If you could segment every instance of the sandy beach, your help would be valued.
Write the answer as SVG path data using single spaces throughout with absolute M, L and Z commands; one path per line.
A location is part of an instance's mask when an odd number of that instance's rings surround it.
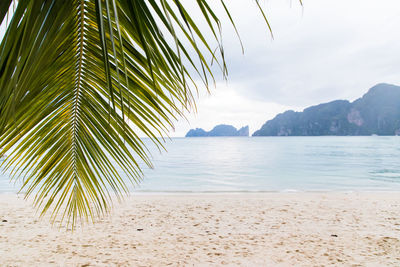
M 198 194 L 156 195 L 138 195 L 130 197 L 123 204 L 116 204 L 111 214 L 94 225 L 87 225 L 72 232 L 54 227 L 45 219 L 39 220 L 29 203 L 14 195 L 0 195 L 0 266 L 218 266 L 222 265 L 235 266 L 318 266 L 333 265 L 356 266 L 400 266 L 400 192 L 380 193 L 330 193 Z

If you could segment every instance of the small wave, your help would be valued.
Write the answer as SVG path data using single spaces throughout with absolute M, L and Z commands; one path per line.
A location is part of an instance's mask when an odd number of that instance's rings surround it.
M 301 190 L 293 189 L 282 189 L 284 190 L 280 190 L 279 192 L 290 193 L 303 192 Z

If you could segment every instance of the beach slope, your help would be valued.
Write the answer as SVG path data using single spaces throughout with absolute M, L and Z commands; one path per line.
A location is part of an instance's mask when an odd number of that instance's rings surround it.
M 228 265 L 233 266 L 285 266 L 290 265 L 305 266 L 342 265 L 400 266 L 400 192 L 366 193 L 331 193 L 198 194 L 156 195 L 134 195 L 121 204 L 117 204 L 110 215 L 94 225 L 86 225 L 73 232 L 51 226 L 47 219 L 38 220 L 30 204 L 13 195 L 0 195 L 0 266 L 6 266 L 58 266 L 62 265 L 85 266 L 175 266 L 179 265 L 212 266 Z

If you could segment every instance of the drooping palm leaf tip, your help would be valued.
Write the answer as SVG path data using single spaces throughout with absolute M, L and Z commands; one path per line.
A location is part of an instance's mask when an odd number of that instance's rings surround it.
M 133 183 L 139 182 L 142 176 L 138 161 L 151 165 L 147 149 L 138 135 L 138 130 L 152 139 L 158 146 L 163 146 L 158 136 L 166 136 L 177 117 L 194 107 L 193 89 L 197 88 L 190 73 L 197 73 L 207 87 L 214 78 L 210 61 L 216 62 L 226 76 L 226 69 L 220 37 L 220 21 L 206 0 L 195 0 L 210 32 L 211 38 L 204 35 L 184 5 L 185 1 L 159 0 L 22 0 L 18 1 L 2 0 L 0 4 L 0 21 L 9 20 L 0 48 L 0 154 L 5 153 L 9 156 L 3 165 L 15 179 L 21 179 L 26 197 L 33 195 L 35 204 L 42 214 L 51 209 L 52 221 L 61 214 L 61 221 L 74 226 L 77 220 L 92 220 L 108 211 L 113 193 L 119 198 L 129 192 L 122 175 L 129 177 Z

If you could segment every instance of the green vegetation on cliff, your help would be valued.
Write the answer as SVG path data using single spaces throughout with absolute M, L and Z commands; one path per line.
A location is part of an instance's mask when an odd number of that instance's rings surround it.
M 351 103 L 346 100 L 338 100 L 306 108 L 303 112 L 287 111 L 266 122 L 253 136 L 308 136 L 331 135 L 396 135 L 400 134 L 400 86 L 381 83 L 373 87 L 362 97 Z

